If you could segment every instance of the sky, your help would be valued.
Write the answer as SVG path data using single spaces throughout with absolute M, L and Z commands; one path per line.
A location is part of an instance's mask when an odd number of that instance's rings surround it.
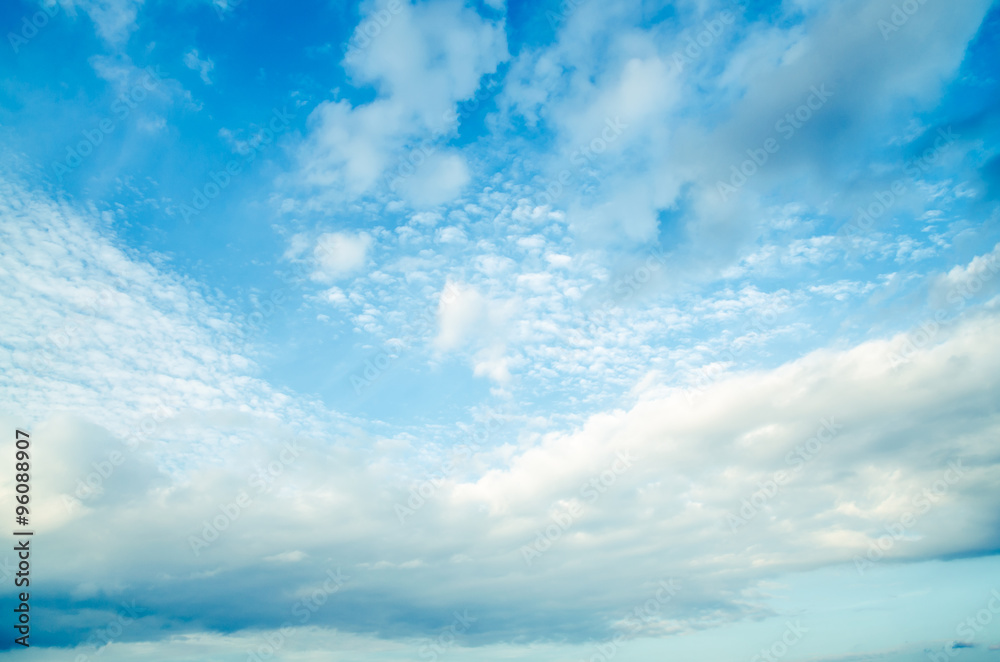
M 0 423 L 13 466 L 14 429 L 32 433 L 32 646 L 0 638 L 0 660 L 359 661 L 687 662 L 1000 660 L 1000 5 L 983 0 L 676 0 L 394 0 L 265 2 L 261 0 L 8 0 L 0 11 Z M 15 608 L 13 542 L 0 560 L 4 610 Z M 14 467 L 0 471 L 0 502 L 14 509 Z

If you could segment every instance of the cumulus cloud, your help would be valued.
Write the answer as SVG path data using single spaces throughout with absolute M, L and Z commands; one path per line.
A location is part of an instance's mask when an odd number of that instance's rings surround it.
M 766 214 L 766 200 L 792 178 L 801 184 L 795 189 L 800 203 L 820 206 L 845 187 L 853 192 L 835 211 L 847 223 L 859 202 L 871 196 L 878 181 L 857 176 L 889 142 L 913 131 L 903 110 L 911 103 L 931 109 L 942 96 L 945 81 L 955 74 L 991 3 L 986 0 L 965 4 L 957 13 L 942 5 L 922 7 L 891 39 L 885 39 L 876 26 L 894 12 L 892 1 L 782 6 L 790 27 L 782 28 L 715 3 L 680 3 L 679 29 L 636 29 L 642 13 L 626 5 L 583 3 L 568 15 L 550 46 L 523 50 L 514 61 L 502 96 L 506 113 L 533 124 L 542 121 L 555 133 L 561 149 L 541 155 L 541 174 L 550 184 L 566 173 L 553 203 L 569 212 L 577 232 L 604 242 L 623 230 L 632 241 L 649 241 L 656 234 L 664 211 L 681 206 L 687 262 L 724 266 L 768 229 L 753 220 Z M 728 196 L 719 195 L 719 183 L 731 184 L 733 166 L 738 167 L 769 138 L 776 139 L 778 150 Z M 825 101 L 794 127 L 777 123 L 808 101 L 813 89 L 823 89 Z M 627 126 L 613 143 L 601 135 L 605 118 L 618 118 Z M 920 205 L 909 190 L 902 206 Z M 592 53 L 584 52 L 582 44 L 603 44 Z M 859 156 L 856 162 L 849 159 L 847 144 Z M 894 151 L 901 165 L 906 150 Z
M 1000 243 L 989 252 L 975 257 L 966 265 L 958 265 L 938 277 L 932 284 L 932 293 L 937 303 L 944 306 L 954 306 L 964 304 L 973 299 L 988 296 L 1000 289 Z
M 313 274 L 313 278 L 321 282 L 329 282 L 343 277 L 365 266 L 369 250 L 372 246 L 373 240 L 369 234 L 361 232 L 355 234 L 340 232 L 324 233 L 319 237 L 313 250 L 313 255 L 317 269 Z
M 454 111 L 456 102 L 474 96 L 483 75 L 494 72 L 507 55 L 503 21 L 486 20 L 454 0 L 443 0 L 427 3 L 398 2 L 399 11 L 390 11 L 386 3 L 369 3 L 362 22 L 351 42 L 364 45 L 348 50 L 344 64 L 357 84 L 374 86 L 378 94 L 371 103 L 354 105 L 346 101 L 325 101 L 308 117 L 309 133 L 298 152 L 305 183 L 350 198 L 370 192 L 385 175 L 390 182 L 411 176 L 414 166 L 412 155 L 417 153 L 419 172 L 401 186 L 401 191 L 419 205 L 430 205 L 453 198 L 468 180 L 467 166 L 459 153 L 440 154 L 428 159 L 414 150 L 417 142 L 434 141 L 455 132 Z M 374 37 L 362 32 L 369 19 L 381 11 L 391 17 Z

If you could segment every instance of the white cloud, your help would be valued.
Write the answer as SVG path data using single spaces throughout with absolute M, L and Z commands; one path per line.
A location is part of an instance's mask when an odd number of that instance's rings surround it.
M 16 380 L 35 381 L 34 373 L 51 386 L 46 397 L 36 402 L 13 386 L 3 395 L 8 403 L 29 417 L 40 416 L 50 411 L 42 402 L 55 402 L 68 411 L 90 411 L 106 428 L 123 435 L 138 418 L 164 408 L 174 417 L 185 411 L 256 407 L 279 396 L 248 376 L 253 367 L 240 336 L 245 331 L 236 321 L 215 311 L 202 297 L 187 290 L 183 281 L 160 273 L 147 264 L 135 262 L 92 228 L 93 220 L 67 205 L 58 205 L 5 180 L 0 180 L 3 193 L 3 245 L 19 248 L 4 255 L 5 270 L 12 275 L 13 287 L 0 294 L 8 313 L 9 333 L 5 336 L 4 353 Z M 115 384 L 117 397 L 106 396 L 110 384 Z M 32 209 L 32 222 L 23 217 L 23 209 Z M 213 434 L 203 440 L 212 444 L 218 439 Z
M 311 245 L 310 240 L 306 234 L 302 233 L 296 233 L 288 240 L 288 246 L 283 254 L 283 258 L 287 260 L 292 260 L 299 259 L 308 249 Z
M 487 321 L 489 314 L 489 303 L 475 288 L 457 283 L 449 282 L 441 293 L 438 309 L 439 330 L 435 343 L 441 350 L 453 350 L 465 344 Z
M 320 104 L 308 118 L 309 133 L 298 153 L 306 185 L 323 188 L 326 196 L 354 197 L 370 192 L 384 175 L 393 181 L 403 174 L 403 192 L 418 205 L 432 205 L 451 198 L 467 183 L 469 176 L 464 160 L 458 154 L 437 154 L 428 159 L 418 142 L 428 139 L 432 142 L 456 130 L 449 116 L 458 101 L 474 96 L 483 75 L 494 71 L 507 56 L 503 22 L 490 22 L 455 0 L 441 0 L 417 4 L 403 2 L 386 26 L 359 51 L 349 51 L 345 64 L 359 85 L 372 85 L 379 91 L 375 101 L 356 107 L 345 101 L 328 101 Z M 368 3 L 368 15 L 384 9 L 382 3 Z M 410 175 L 416 166 L 420 172 Z
M 296 563 L 306 558 L 308 555 L 298 549 L 293 551 L 285 552 L 264 558 L 264 560 L 279 563 Z
M 360 269 L 365 266 L 369 250 L 373 243 L 373 238 L 368 233 L 362 232 L 355 234 L 341 232 L 325 233 L 319 237 L 313 250 L 313 255 L 317 269 L 313 274 L 313 278 L 321 282 L 329 282 L 343 277 L 352 272 Z
M 192 95 L 177 80 L 167 77 L 165 70 L 158 65 L 141 68 L 137 67 L 129 56 L 120 53 L 112 55 L 94 55 L 88 60 L 97 76 L 106 81 L 116 98 L 129 97 L 143 100 L 135 105 L 139 123 L 154 131 L 167 125 L 165 119 L 161 114 L 167 105 L 181 100 L 186 107 L 192 109 L 199 109 L 200 105 L 194 101 Z
M 454 226 L 450 226 L 439 229 L 437 233 L 437 240 L 442 243 L 448 243 L 461 244 L 467 242 L 467 237 L 465 233 L 461 228 Z
M 201 58 L 197 49 L 193 49 L 184 54 L 184 63 L 188 68 L 198 72 L 201 79 L 207 86 L 212 84 L 209 74 L 214 68 L 214 62 L 209 58 Z
M 975 257 L 966 265 L 958 265 L 936 279 L 932 286 L 936 302 L 941 305 L 952 306 L 965 303 L 971 299 L 986 296 L 1000 289 L 1000 243 L 989 252 Z
M 401 180 L 397 188 L 416 206 L 425 207 L 434 206 L 451 201 L 458 196 L 470 180 L 470 174 L 464 158 L 457 152 L 431 155 L 412 175 Z
M 502 98 L 504 112 L 534 124 L 541 120 L 555 133 L 559 153 L 538 155 L 540 174 L 550 183 L 567 171 L 571 176 L 555 206 L 568 210 L 576 232 L 602 242 L 624 234 L 634 241 L 648 241 L 658 228 L 658 212 L 673 208 L 683 194 L 687 261 L 726 268 L 765 231 L 766 197 L 793 179 L 799 204 L 849 220 L 857 207 L 880 183 L 876 177 L 862 186 L 844 179 L 852 167 L 867 168 L 873 148 L 884 144 L 899 123 L 898 135 L 912 131 L 899 118 L 899 107 L 911 102 L 932 109 L 962 62 L 990 4 L 987 0 L 963 4 L 959 12 L 944 5 L 923 5 L 910 22 L 887 42 L 875 26 L 894 11 L 891 0 L 816 4 L 782 7 L 788 27 L 738 17 L 679 72 L 671 63 L 707 21 L 716 20 L 719 8 L 702 3 L 679 4 L 677 24 L 691 28 L 675 33 L 663 26 L 640 30 L 644 15 L 636 7 L 611 3 L 582 3 L 566 18 L 550 47 L 522 50 L 513 63 Z M 720 199 L 716 182 L 729 180 L 730 168 L 747 158 L 746 150 L 760 145 L 769 135 L 778 138 L 781 150 L 726 202 Z M 815 85 L 833 92 L 812 120 L 787 141 L 775 131 L 775 122 L 802 104 Z M 590 154 L 585 147 L 599 137 L 603 120 L 618 117 L 630 128 L 598 155 Z M 830 159 L 846 144 L 856 144 L 857 163 L 831 170 Z M 910 192 L 901 206 L 923 208 L 927 198 Z M 702 277 L 719 275 L 710 267 Z M 915 258 L 932 254 L 924 249 Z
M 839 301 L 845 301 L 858 296 L 871 292 L 876 286 L 871 283 L 863 283 L 845 280 L 840 280 L 836 282 L 822 285 L 810 286 L 809 290 L 822 295 L 831 297 Z
M 131 34 L 137 27 L 136 23 L 139 11 L 145 0 L 63 0 L 69 13 L 73 13 L 77 7 L 86 12 L 95 26 L 98 36 L 112 46 L 121 47 L 127 42 Z

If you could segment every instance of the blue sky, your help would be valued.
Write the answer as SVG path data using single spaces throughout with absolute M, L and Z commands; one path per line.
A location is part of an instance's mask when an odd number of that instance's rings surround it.
M 39 548 L 34 651 L 0 649 L 0 658 L 29 654 L 36 659 L 305 660 L 761 660 L 849 660 L 1000 659 L 998 576 L 1000 260 L 998 126 L 1000 9 L 993 3 L 786 0 L 782 2 L 460 2 L 452 0 L 266 3 L 255 0 L 16 0 L 0 6 L 0 252 L 4 429 L 29 428 L 39 440 L 33 475 Z

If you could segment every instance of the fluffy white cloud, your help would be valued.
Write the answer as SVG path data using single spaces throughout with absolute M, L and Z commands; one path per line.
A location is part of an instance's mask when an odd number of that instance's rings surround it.
M 966 265 L 957 265 L 945 274 L 940 275 L 932 285 L 932 292 L 936 303 L 943 306 L 956 306 L 964 304 L 973 299 L 992 294 L 1000 287 L 1000 278 L 997 273 L 1000 269 L 1000 244 L 996 244 L 992 251 L 976 257 Z
M 682 204 L 688 262 L 723 266 L 738 258 L 741 248 L 765 234 L 768 197 L 793 180 L 797 202 L 847 221 L 881 182 L 871 157 L 891 141 L 912 132 L 904 107 L 932 108 L 942 96 L 945 82 L 955 74 L 991 3 L 985 0 L 964 4 L 959 10 L 928 3 L 886 40 L 877 26 L 894 12 L 893 1 L 850 2 L 781 7 L 791 28 L 749 21 L 730 5 L 695 2 L 677 4 L 679 33 L 663 25 L 647 30 L 636 27 L 646 16 L 635 7 L 613 3 L 583 3 L 567 15 L 552 46 L 523 50 L 512 64 L 503 96 L 505 112 L 533 124 L 541 121 L 556 134 L 559 152 L 539 156 L 547 184 L 568 173 L 554 204 L 568 211 L 576 232 L 605 242 L 622 231 L 635 242 L 654 238 L 662 212 Z M 759 148 L 770 137 L 777 141 L 779 150 L 728 197 L 719 195 L 718 182 L 730 183 L 733 168 L 749 158 L 746 150 Z M 824 90 L 825 100 L 806 122 L 777 129 L 777 122 L 807 102 L 814 88 Z M 600 143 L 603 120 L 610 117 L 629 125 L 614 142 Z M 899 208 L 923 209 L 927 198 L 911 188 Z M 873 168 L 864 186 L 857 186 L 856 169 Z M 843 157 L 848 151 L 858 156 L 856 162 Z M 724 11 L 732 12 L 727 22 L 720 22 Z M 709 23 L 716 23 L 715 34 L 706 31 Z M 718 275 L 711 267 L 702 276 Z
M 358 85 L 371 85 L 379 92 L 373 102 L 356 106 L 344 101 L 328 101 L 320 104 L 309 117 L 309 134 L 298 152 L 306 185 L 325 189 L 326 196 L 338 199 L 354 197 L 371 191 L 385 174 L 392 187 L 402 177 L 402 192 L 419 204 L 434 204 L 452 198 L 469 179 L 463 157 L 455 153 L 436 155 L 429 159 L 416 145 L 424 140 L 431 144 L 457 130 L 454 112 L 456 102 L 474 96 L 483 75 L 493 72 L 507 57 L 503 20 L 490 22 L 456 0 L 438 0 L 426 3 L 370 3 L 348 49 L 344 64 Z M 378 26 L 377 35 L 368 35 L 364 29 L 370 25 Z M 381 14 L 387 16 L 384 27 L 374 19 Z
M 313 255 L 317 269 L 313 274 L 313 278 L 321 282 L 329 282 L 343 277 L 365 266 L 369 250 L 374 242 L 369 234 L 362 232 L 355 234 L 340 232 L 324 233 L 319 237 L 313 250 Z

